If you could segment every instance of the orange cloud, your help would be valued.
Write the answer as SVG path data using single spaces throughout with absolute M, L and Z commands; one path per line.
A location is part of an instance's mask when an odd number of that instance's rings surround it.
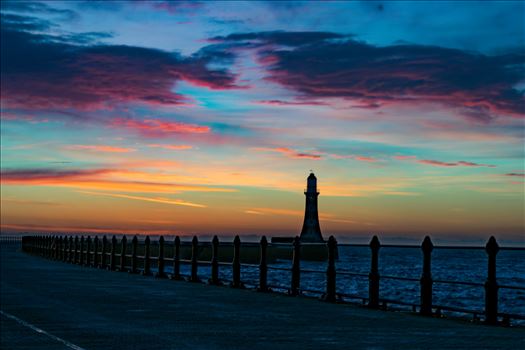
M 124 153 L 133 152 L 136 150 L 132 148 L 119 147 L 107 145 L 70 145 L 65 147 L 66 149 L 71 150 L 75 150 L 100 152 L 119 153 Z
M 193 207 L 204 208 L 207 206 L 181 200 L 175 200 L 163 197 L 153 197 L 134 196 L 121 194 L 109 193 L 94 192 L 86 191 L 76 191 L 80 193 L 98 196 L 106 196 L 111 197 L 128 199 L 144 201 L 160 203 L 172 205 L 177 205 Z
M 192 149 L 193 147 L 189 145 L 172 145 L 154 144 L 149 144 L 146 146 L 154 148 L 161 148 L 171 150 L 185 150 Z
M 56 186 L 89 189 L 106 190 L 124 192 L 168 193 L 178 193 L 186 191 L 209 192 L 235 192 L 235 189 L 221 188 L 195 184 L 183 184 L 167 182 L 157 182 L 147 181 L 151 174 L 154 178 L 155 174 L 142 173 L 116 169 L 86 169 L 66 170 L 44 169 L 25 169 L 21 170 L 7 170 L 2 172 L 1 181 L 2 184 L 17 185 Z M 132 177 L 130 178 L 134 180 L 121 180 Z M 137 181 L 137 179 L 144 179 L 144 181 Z

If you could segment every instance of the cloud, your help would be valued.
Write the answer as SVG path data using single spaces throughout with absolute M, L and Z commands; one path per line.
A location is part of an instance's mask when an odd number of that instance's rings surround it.
M 52 169 L 9 169 L 1 171 L 0 178 L 2 185 L 18 185 L 49 186 L 66 187 L 97 190 L 124 192 L 161 193 L 204 192 L 235 192 L 235 189 L 225 188 L 195 184 L 185 184 L 169 182 L 150 181 L 142 180 L 154 177 L 155 174 L 147 173 L 132 172 L 126 169 L 74 169 L 70 170 Z
M 525 177 L 525 174 L 523 173 L 506 173 L 508 174 L 504 174 L 504 176 L 513 177 Z
M 294 216 L 299 217 L 304 215 L 304 211 L 298 210 L 287 209 L 277 208 L 250 208 L 249 210 L 243 211 L 248 214 L 263 215 L 277 215 Z
M 362 106 L 374 106 L 389 104 L 413 104 L 423 102 L 441 103 L 460 110 L 464 115 L 484 121 L 495 115 L 507 115 L 522 118 L 525 113 L 524 93 L 514 87 L 523 80 L 524 72 L 525 54 L 522 50 L 509 54 L 491 56 L 449 48 L 410 44 L 383 46 L 375 46 L 333 33 L 319 32 L 260 32 L 256 33 L 238 33 L 212 39 L 239 48 L 256 48 L 260 62 L 267 68 L 267 79 L 299 92 L 301 101 L 307 98 L 340 98 L 352 100 Z
M 149 144 L 146 146 L 154 148 L 161 148 L 171 150 L 188 150 L 193 148 L 192 146 L 188 145 L 173 145 L 155 144 Z
M 444 162 L 435 160 L 423 159 L 421 160 L 416 160 L 417 163 L 435 166 L 446 167 L 455 167 L 459 166 L 474 167 L 495 167 L 494 165 L 482 164 L 464 161 L 452 162 Z
M 376 162 L 379 160 L 377 159 L 372 157 L 364 156 L 355 156 L 354 159 L 357 160 L 367 162 Z
M 49 206 L 58 206 L 63 205 L 59 202 L 47 201 L 27 200 L 23 199 L 11 198 L 1 198 L 1 201 L 7 203 L 18 205 L 28 205 Z
M 185 206 L 201 208 L 205 208 L 207 206 L 203 205 L 194 203 L 181 200 L 176 200 L 168 198 L 162 197 L 149 197 L 126 195 L 122 194 L 108 193 L 97 192 L 83 191 L 77 191 L 80 193 L 98 196 L 105 196 L 119 198 L 129 199 L 143 201 L 159 203 L 173 205 Z
M 70 145 L 65 147 L 65 148 L 69 150 L 90 151 L 97 152 L 120 153 L 126 153 L 133 152 L 136 150 L 132 148 L 123 147 L 119 147 L 107 145 Z
M 317 43 L 321 43 L 329 40 L 345 38 L 349 36 L 330 32 L 308 31 L 297 32 L 277 31 L 266 31 L 268 32 L 236 33 L 225 36 L 216 36 L 209 40 L 212 42 L 244 42 L 251 43 L 253 46 L 270 44 L 292 46 L 298 46 Z
M 72 20 L 78 18 L 78 14 L 72 10 L 66 9 L 60 9 L 54 8 L 41 1 L 36 2 L 26 1 L 4 0 L 0 2 L 0 8 L 3 12 L 32 13 L 41 13 L 51 15 L 58 15 L 67 20 Z
M 322 158 L 323 157 L 319 154 L 315 153 L 305 153 L 296 151 L 292 149 L 286 147 L 282 147 L 270 148 L 258 147 L 260 148 L 254 148 L 252 149 L 256 151 L 269 152 L 276 152 L 285 155 L 290 158 L 301 159 L 311 159 L 318 160 Z
M 318 160 L 323 158 L 344 159 L 353 159 L 359 161 L 373 163 L 381 161 L 376 158 L 370 156 L 356 155 L 344 155 L 333 153 L 328 153 L 319 151 L 311 152 L 300 152 L 296 150 L 286 147 L 257 147 L 251 149 L 262 152 L 276 152 L 285 155 L 290 158 L 302 158 Z
M 328 157 L 335 159 L 351 159 L 359 161 L 373 163 L 378 162 L 381 160 L 379 159 L 374 157 L 361 155 L 345 154 L 329 153 L 319 153 L 325 155 Z
M 262 100 L 254 101 L 255 104 L 267 105 L 276 106 L 300 106 L 304 105 L 306 106 L 310 105 L 317 106 L 324 106 L 328 105 L 328 103 L 319 101 L 288 101 L 273 99 L 275 100 Z
M 211 132 L 210 127 L 200 125 L 169 121 L 157 119 L 150 119 L 138 120 L 123 118 L 116 118 L 111 121 L 111 126 L 119 128 L 125 128 L 137 131 L 145 137 L 159 137 L 180 134 L 206 134 Z
M 204 6 L 204 2 L 200 1 L 191 1 L 179 0 L 175 1 L 169 0 L 157 0 L 153 1 L 149 0 L 134 0 L 127 3 L 134 5 L 139 5 L 143 4 L 151 7 L 155 9 L 165 11 L 171 14 L 192 13 Z
M 454 162 L 446 162 L 437 160 L 427 159 L 418 159 L 417 156 L 407 155 L 398 155 L 391 157 L 397 160 L 408 161 L 413 161 L 417 163 L 434 166 L 443 167 L 487 167 L 492 168 L 496 167 L 495 165 L 471 162 L 462 160 Z
M 412 160 L 418 158 L 415 156 L 401 155 L 397 155 L 393 157 L 394 159 L 401 160 Z
M 109 108 L 119 104 L 128 102 L 155 105 L 178 105 L 188 103 L 190 99 L 173 91 L 178 81 L 185 81 L 212 89 L 228 89 L 236 87 L 234 74 L 222 69 L 211 69 L 207 66 L 213 58 L 202 54 L 198 57 L 184 57 L 175 53 L 142 47 L 118 45 L 104 45 L 89 39 L 98 38 L 96 33 L 84 33 L 68 35 L 54 35 L 46 34 L 50 26 L 55 24 L 29 17 L 20 16 L 7 18 L 2 14 L 1 45 L 2 104 L 10 108 L 22 107 L 35 109 L 72 108 L 87 110 Z
M 1 173 L 1 181 L 5 183 L 20 183 L 31 182 L 48 181 L 52 182 L 56 180 L 65 180 L 86 178 L 110 173 L 114 171 L 110 169 L 83 169 L 67 170 L 49 169 L 43 168 L 45 169 L 23 169 L 3 170 Z

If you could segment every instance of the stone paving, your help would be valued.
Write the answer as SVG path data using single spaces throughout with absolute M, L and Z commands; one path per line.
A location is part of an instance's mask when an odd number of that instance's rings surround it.
M 2 245 L 0 287 L 1 349 L 273 349 L 456 349 L 513 349 L 525 348 L 525 328 L 505 328 L 471 324 L 466 321 L 428 318 L 407 313 L 376 311 L 356 306 L 331 304 L 304 297 L 291 297 L 273 293 L 267 294 L 181 281 L 163 280 L 125 273 L 113 272 L 52 261 L 19 252 L 10 245 Z

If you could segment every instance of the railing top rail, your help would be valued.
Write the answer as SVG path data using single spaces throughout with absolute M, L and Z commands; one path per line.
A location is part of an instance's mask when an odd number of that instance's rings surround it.
M 486 250 L 485 246 L 476 246 L 454 245 L 435 245 L 432 249 L 450 249 L 473 250 Z M 413 244 L 381 244 L 381 248 L 414 248 L 421 249 L 421 245 Z M 340 243 L 338 243 L 338 247 L 369 247 L 369 244 Z M 499 247 L 500 250 L 506 250 L 525 251 L 525 247 L 513 247 Z
M 484 250 L 487 248 L 483 245 L 478 246 L 466 245 L 434 245 L 433 249 L 461 249 Z M 381 244 L 381 248 L 414 248 L 421 249 L 421 244 Z M 369 247 L 369 243 L 338 243 L 338 247 Z M 525 246 L 500 246 L 498 250 L 504 250 L 525 251 Z M 130 237 L 137 236 L 139 240 L 139 243 L 143 243 L 145 238 L 143 237 L 150 237 L 152 236 L 145 235 L 122 234 L 116 236 L 118 240 L 125 236 Z M 220 246 L 233 246 L 233 237 L 229 237 L 220 238 Z M 291 247 L 293 242 L 268 242 L 268 246 L 276 246 Z M 318 246 L 322 245 L 326 246 L 327 242 L 322 242 L 318 243 L 314 242 L 301 242 L 301 246 Z M 211 242 L 206 238 L 199 238 L 199 246 L 211 246 Z M 261 242 L 255 241 L 243 241 L 242 246 L 259 246 Z M 76 236 L 80 237 L 83 234 L 77 233 L 79 234 L 44 234 L 44 236 L 56 236 L 60 237 L 65 236 Z M 9 238 L 36 237 L 42 236 L 43 235 L 33 234 L 35 235 L 11 236 L 6 236 L 0 235 L 0 239 L 3 237 Z M 191 245 L 192 243 L 189 236 L 184 236 L 182 237 L 189 240 L 180 241 L 180 245 Z M 176 235 L 165 235 L 164 237 L 167 244 L 171 243 Z M 91 234 L 92 237 L 103 237 L 105 234 Z M 152 244 L 158 243 L 158 240 L 151 240 Z M 108 239 L 114 235 L 111 234 L 107 234 Z M 161 236 L 153 236 L 157 239 Z

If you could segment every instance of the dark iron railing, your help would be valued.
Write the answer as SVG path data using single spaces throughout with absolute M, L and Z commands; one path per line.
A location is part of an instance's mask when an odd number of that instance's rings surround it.
M 305 269 L 301 269 L 301 246 L 322 244 L 302 243 L 297 236 L 291 245 L 283 243 L 268 244 L 266 237 L 262 237 L 259 243 L 248 243 L 244 246 L 259 246 L 259 264 L 241 263 L 241 240 L 237 235 L 231 244 L 223 245 L 223 248 L 233 249 L 233 258 L 231 262 L 219 262 L 219 240 L 216 235 L 211 242 L 200 243 L 195 235 L 190 243 L 182 243 L 178 236 L 168 245 L 172 253 L 171 257 L 166 256 L 166 243 L 162 235 L 154 245 L 157 256 L 151 256 L 152 244 L 148 235 L 142 244 L 135 235 L 131 241 L 131 254 L 128 254 L 128 240 L 124 235 L 119 243 L 114 235 L 108 248 L 108 239 L 104 235 L 100 246 L 98 237 L 94 237 L 93 246 L 91 237 L 53 236 L 23 236 L 22 241 L 22 250 L 28 253 L 66 262 L 112 270 L 152 275 L 152 261 L 157 267 L 156 277 L 180 280 L 184 277 L 181 273 L 181 264 L 190 264 L 190 275 L 186 276 L 188 281 L 201 282 L 198 273 L 199 266 L 211 266 L 211 272 L 208 283 L 216 285 L 224 284 L 219 277 L 220 266 L 232 268 L 232 280 L 229 285 L 234 288 L 244 288 L 245 284 L 241 279 L 241 267 L 257 268 L 259 276 L 254 286 L 259 291 L 284 290 L 288 294 L 293 296 L 305 293 L 319 294 L 323 300 L 330 302 L 346 302 L 352 300 L 359 300 L 369 308 L 378 309 L 386 309 L 388 304 L 412 307 L 413 311 L 428 316 L 441 316 L 443 311 L 472 314 L 475 321 L 482 315 L 484 323 L 492 325 L 500 324 L 509 325 L 511 320 L 525 320 L 525 315 L 498 312 L 498 291 L 502 289 L 525 290 L 524 286 L 499 285 L 496 278 L 496 257 L 499 250 L 525 250 L 525 248 L 499 247 L 494 237 L 491 237 L 484 248 L 488 257 L 487 279 L 484 283 L 444 280 L 436 280 L 432 279 L 431 256 L 433 249 L 483 249 L 483 247 L 457 246 L 434 246 L 427 235 L 421 246 L 409 245 L 381 245 L 378 238 L 374 236 L 369 244 L 338 244 L 332 235 L 326 244 L 328 260 L 326 271 Z M 422 273 L 420 278 L 384 275 L 379 274 L 379 251 L 381 247 L 404 248 L 421 248 L 423 255 Z M 434 283 L 466 286 L 483 287 L 485 292 L 485 307 L 483 311 L 451 306 L 437 305 L 433 302 L 433 287 Z M 338 247 L 369 247 L 371 251 L 370 271 L 368 274 L 336 269 L 336 263 Z M 420 302 L 417 304 L 380 297 L 380 283 L 382 279 L 413 282 L 420 282 Z M 368 297 L 337 292 L 337 275 L 353 277 L 368 278 Z M 291 266 L 288 268 L 268 265 L 268 246 L 273 247 L 289 247 L 293 249 Z M 301 288 L 301 274 L 307 273 L 326 274 L 325 290 Z M 268 284 L 268 270 L 291 272 L 291 278 L 289 287 Z M 211 248 L 211 260 L 198 260 L 199 249 L 203 247 Z M 181 259 L 181 245 L 187 246 L 191 243 L 191 259 Z M 165 263 L 172 263 L 172 272 L 169 276 L 165 271 Z
M 0 235 L 0 244 L 20 244 L 22 241 L 22 236 L 6 235 Z

